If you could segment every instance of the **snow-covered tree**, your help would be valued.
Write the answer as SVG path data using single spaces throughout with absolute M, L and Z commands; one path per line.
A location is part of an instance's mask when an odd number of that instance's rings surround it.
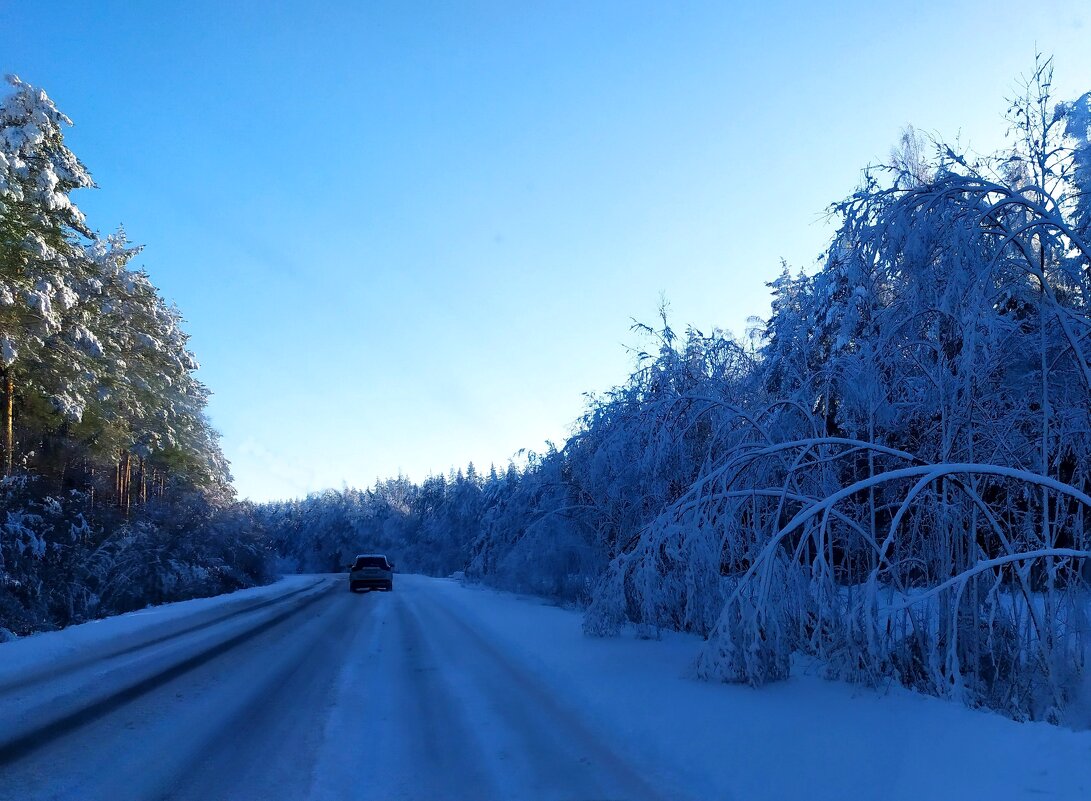
M 3 414 L 4 473 L 11 474 L 14 457 L 14 409 L 16 392 L 25 385 L 28 391 L 42 391 L 61 415 L 78 420 L 86 404 L 86 357 L 99 356 L 99 346 L 81 311 L 93 274 L 83 255 L 82 240 L 89 236 L 82 214 L 69 197 L 72 191 L 94 185 L 86 169 L 64 143 L 62 127 L 71 124 L 44 92 L 10 75 L 7 81 L 15 90 L 0 102 L 0 373 L 4 393 Z
M 217 435 L 204 414 L 209 391 L 193 376 L 198 364 L 189 350 L 180 312 L 163 300 L 146 273 L 130 266 L 139 251 L 120 233 L 103 239 L 92 233 L 70 195 L 93 184 L 87 171 L 65 144 L 63 132 L 70 123 L 44 92 L 12 76 L 10 93 L 0 98 L 0 442 L 4 476 L 0 483 L 0 625 L 19 632 L 128 609 L 145 603 L 220 591 L 269 578 L 269 555 L 251 509 L 233 502 L 229 471 Z
M 771 284 L 772 310 L 752 348 L 721 332 L 675 331 L 668 322 L 636 328 L 648 340 L 628 381 L 591 399 L 570 440 L 482 482 L 470 470 L 429 478 L 418 486 L 381 482 L 365 493 L 323 495 L 265 510 L 270 530 L 291 531 L 281 549 L 304 555 L 357 545 L 391 551 L 405 567 L 440 574 L 463 569 L 470 579 L 586 604 L 585 630 L 608 635 L 631 623 L 645 634 L 667 627 L 704 635 L 696 669 L 707 678 L 761 684 L 789 676 L 795 654 L 806 654 L 833 677 L 876 684 L 891 681 L 1024 719 L 1068 720 L 1089 671 L 1087 584 L 1091 568 L 1091 290 L 1091 94 L 1070 103 L 1053 102 L 1050 61 L 1040 59 L 1008 109 L 1009 148 L 977 158 L 908 128 L 886 163 L 866 170 L 859 190 L 830 208 L 839 229 L 815 269 L 794 274 L 786 268 Z

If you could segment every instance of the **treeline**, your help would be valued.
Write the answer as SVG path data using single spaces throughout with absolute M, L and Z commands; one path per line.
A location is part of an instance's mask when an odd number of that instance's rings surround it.
M 1089 598 L 1091 448 L 1091 93 L 1071 103 L 1051 99 L 1051 64 L 1041 60 L 1006 112 L 1010 147 L 981 157 L 908 130 L 887 163 L 866 170 L 859 191 L 830 208 L 840 226 L 817 269 L 793 274 L 787 268 L 772 284 L 773 310 L 750 347 L 721 332 L 673 331 L 667 323 L 645 331 L 654 343 L 625 384 L 593 400 L 573 437 L 560 449 L 532 457 L 522 469 L 430 479 L 418 487 L 403 479 L 261 508 L 259 515 L 286 553 L 308 569 L 333 568 L 361 547 L 390 551 L 402 567 L 441 574 L 459 571 L 495 585 L 585 603 L 587 632 L 607 636 L 629 622 L 648 634 L 666 627 L 703 634 L 697 670 L 710 679 L 758 684 L 783 678 L 804 657 L 834 677 L 877 685 L 890 681 L 1010 715 L 1083 725 L 1091 700 Z
M 342 571 L 361 550 L 386 553 L 402 571 L 442 576 L 466 572 L 502 588 L 533 593 L 582 604 L 590 600 L 593 580 L 606 567 L 606 552 L 597 538 L 580 527 L 581 515 L 566 502 L 575 484 L 555 471 L 571 464 L 566 454 L 552 451 L 544 455 L 527 454 L 521 470 L 511 463 L 503 473 L 491 467 L 486 475 L 479 474 L 473 464 L 447 476 L 432 476 L 418 485 L 403 477 L 378 482 L 369 489 L 330 490 L 301 500 L 273 502 L 258 507 L 256 513 L 285 569 L 309 572 Z
M 64 128 L 71 123 L 42 91 L 9 76 L 10 91 L 0 102 L 0 471 L 0 627 L 19 634 L 159 602 L 242 587 L 269 578 L 269 552 L 246 507 L 235 504 L 228 466 L 204 412 L 209 392 L 194 375 L 198 365 L 188 346 L 180 311 L 163 299 L 144 272 L 131 266 L 140 249 L 129 244 L 123 231 L 102 238 L 90 230 L 71 193 L 94 186 L 90 173 L 64 143 Z

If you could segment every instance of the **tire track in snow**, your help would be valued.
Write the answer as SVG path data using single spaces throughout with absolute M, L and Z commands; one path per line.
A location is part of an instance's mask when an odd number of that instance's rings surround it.
M 529 671 L 439 600 L 432 599 L 423 585 L 414 599 L 422 619 L 429 621 L 428 632 L 438 653 L 446 653 L 468 679 L 462 703 L 479 716 L 476 722 L 481 731 L 488 734 L 492 751 L 490 762 L 501 790 L 496 799 L 536 801 L 584 801 L 595 798 L 604 801 L 663 801 L 677 796 L 660 794 L 628 763 L 599 738 L 554 693 L 534 678 Z
M 288 609 L 252 627 L 183 658 L 138 679 L 128 678 L 118 687 L 88 697 L 86 701 L 72 709 L 49 715 L 49 709 L 33 711 L 42 714 L 42 719 L 20 730 L 5 732 L 0 740 L 0 769 L 25 757 L 53 741 L 95 721 L 173 680 L 246 643 L 269 630 L 281 625 L 329 594 L 331 588 L 310 594 Z
M 281 604 L 298 595 L 313 589 L 321 584 L 322 580 L 271 598 L 251 602 L 225 613 L 218 614 L 206 620 L 163 633 L 122 648 L 97 647 L 74 659 L 57 659 L 47 668 L 16 677 L 0 683 L 0 696 L 16 692 L 37 684 L 54 681 L 91 665 L 135 653 L 212 627 L 230 620 L 262 609 Z

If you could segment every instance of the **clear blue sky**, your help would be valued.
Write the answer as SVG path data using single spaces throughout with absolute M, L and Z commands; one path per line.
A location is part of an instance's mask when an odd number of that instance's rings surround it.
M 120 224 L 147 248 L 139 261 L 184 313 L 241 496 L 286 497 L 403 472 L 416 479 L 472 460 L 482 469 L 550 439 L 561 441 L 584 405 L 583 392 L 608 388 L 629 374 L 630 318 L 653 321 L 661 295 L 671 303 L 674 323 L 743 331 L 747 317 L 768 312 L 765 283 L 778 273 L 780 259 L 809 266 L 830 234 L 820 217 L 825 205 L 851 191 L 864 164 L 885 157 L 906 122 L 990 148 L 1004 131 L 1000 116 L 1016 76 L 1029 70 L 1036 47 L 1056 56 L 1058 95 L 1068 98 L 1091 88 L 1091 6 L 1082 0 L 1023 2 L 682 3 L 140 2 L 0 0 L 0 67 L 46 89 L 76 124 L 68 139 L 102 187 L 77 196 L 92 225 L 105 233 Z

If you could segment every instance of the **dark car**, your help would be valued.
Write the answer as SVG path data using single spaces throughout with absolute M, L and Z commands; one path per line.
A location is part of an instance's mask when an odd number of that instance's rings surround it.
M 350 568 L 350 574 L 349 581 L 350 591 L 355 592 L 361 589 L 381 589 L 387 591 L 392 591 L 394 566 L 385 555 L 378 554 L 358 555 Z

